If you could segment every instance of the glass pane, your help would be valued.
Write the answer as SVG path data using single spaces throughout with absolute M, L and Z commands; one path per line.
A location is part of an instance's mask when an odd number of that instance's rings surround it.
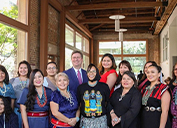
M 144 66 L 144 65 L 146 62 L 146 57 L 125 57 L 122 59 L 129 61 L 132 67 L 132 69 L 135 74 L 135 75 L 139 75 L 137 74 L 141 71 L 139 70 L 143 70 Z
M 81 48 L 82 42 L 82 38 L 77 32 L 76 35 L 76 48 L 81 49 L 79 50 L 83 50 Z
M 165 47 L 167 47 L 167 38 L 168 38 L 166 34 L 165 36 Z
M 166 56 L 165 60 L 169 59 L 168 58 L 168 55 L 167 48 L 166 46 L 165 51 Z
M 65 33 L 65 39 L 66 43 L 72 46 L 74 46 L 74 32 L 68 28 L 66 26 Z
M 27 24 L 27 18 L 28 20 L 27 16 L 28 12 L 27 13 L 28 8 L 26 7 L 28 7 L 27 2 L 28 4 L 28 0 L 0 0 L 0 13 L 2 13 L 2 14 L 7 16 L 11 18 L 19 21 L 25 24 Z
M 66 48 L 65 49 L 65 70 L 71 68 L 72 66 L 71 57 L 71 53 L 72 55 L 73 50 Z
M 0 64 L 4 65 L 6 68 L 9 74 L 10 79 L 11 78 L 17 76 L 17 66 L 20 61 L 27 59 L 27 45 L 26 41 L 27 39 L 26 32 L 22 31 L 19 30 L 5 25 L 1 23 L 0 24 L 0 58 Z
M 84 37 L 83 46 L 83 51 L 87 52 L 88 54 L 89 52 L 89 40 L 85 38 Z
M 117 54 L 121 54 L 121 42 L 115 41 L 111 41 L 109 42 L 99 42 L 99 54 L 102 55 L 106 53 Z
M 83 67 L 82 65 L 83 69 L 87 70 L 87 68 L 89 64 L 89 57 L 85 55 L 83 55 Z
M 163 49 L 163 61 L 165 61 L 165 49 Z
M 124 41 L 123 44 L 123 54 L 146 54 L 146 41 Z

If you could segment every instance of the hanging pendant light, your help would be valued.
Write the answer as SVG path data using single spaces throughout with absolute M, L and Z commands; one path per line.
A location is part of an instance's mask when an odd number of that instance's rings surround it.
M 115 21 L 115 31 L 118 32 L 119 32 L 119 41 L 123 41 L 123 32 L 127 31 L 127 29 L 120 29 L 120 19 L 124 19 L 126 17 L 122 15 L 113 15 L 108 18 L 116 20 Z
M 123 32 L 127 31 L 127 29 L 120 29 L 116 32 L 119 32 L 119 41 L 123 41 Z
M 116 20 L 115 21 L 115 31 L 118 31 L 120 28 L 120 19 L 124 19 L 126 17 L 122 15 L 113 15 L 108 18 Z
M 119 19 L 115 19 L 115 31 L 119 30 L 120 28 L 120 20 Z

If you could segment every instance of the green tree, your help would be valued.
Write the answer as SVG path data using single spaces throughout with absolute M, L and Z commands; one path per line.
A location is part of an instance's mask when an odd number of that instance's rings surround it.
M 17 29 L 10 27 L 1 23 L 0 24 L 0 62 L 1 64 L 8 58 L 16 53 L 17 47 Z M 16 19 L 17 19 L 18 15 L 18 9 L 16 5 L 12 5 L 10 9 L 4 8 L 1 10 L 0 9 L 0 13 L 1 13 L 11 18 Z

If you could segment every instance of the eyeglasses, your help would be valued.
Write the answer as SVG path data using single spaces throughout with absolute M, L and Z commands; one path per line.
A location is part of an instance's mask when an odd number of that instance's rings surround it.
M 93 71 L 89 71 L 86 73 L 96 73 L 96 71 L 94 70 Z
M 55 70 L 57 68 L 55 67 L 51 67 L 47 68 L 47 70 Z

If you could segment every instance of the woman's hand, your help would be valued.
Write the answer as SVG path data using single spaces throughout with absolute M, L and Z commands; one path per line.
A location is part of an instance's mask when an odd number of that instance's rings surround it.
M 114 113 L 111 114 L 111 118 L 112 122 L 111 120 L 112 126 L 114 126 L 120 122 L 120 121 L 116 114 Z
M 77 119 L 75 118 L 70 118 L 70 121 L 68 123 L 69 125 L 74 126 L 76 125 L 77 121 Z

